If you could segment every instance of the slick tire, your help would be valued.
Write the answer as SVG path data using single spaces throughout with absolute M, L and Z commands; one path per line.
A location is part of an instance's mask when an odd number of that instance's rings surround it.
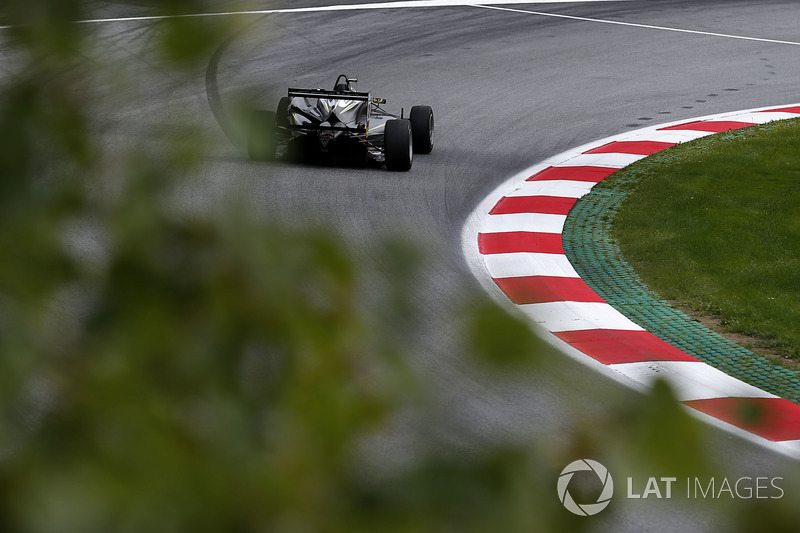
M 388 120 L 385 125 L 384 138 L 385 160 L 387 169 L 391 171 L 407 171 L 411 168 L 413 160 L 413 149 L 411 125 L 410 120 L 404 119 Z
M 282 97 L 279 101 L 276 111 L 275 118 L 275 122 L 276 126 L 281 127 L 288 126 L 289 123 L 288 116 L 289 97 Z
M 257 110 L 251 114 L 248 126 L 247 148 L 250 159 L 254 161 L 274 161 L 276 150 L 275 133 L 275 113 L 271 111 Z
M 432 151 L 434 144 L 434 116 L 431 106 L 412 106 L 409 117 L 411 124 L 413 143 L 413 149 L 415 153 L 423 154 L 427 154 Z

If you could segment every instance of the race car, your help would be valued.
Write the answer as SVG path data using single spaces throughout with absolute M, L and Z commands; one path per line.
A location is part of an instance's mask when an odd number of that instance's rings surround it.
M 279 158 L 298 158 L 308 161 L 317 161 L 360 165 L 372 162 L 379 165 L 384 164 L 388 170 L 406 171 L 411 168 L 414 154 L 429 154 L 434 147 L 434 115 L 430 106 L 423 105 L 413 106 L 406 118 L 402 109 L 399 117 L 384 110 L 385 99 L 372 97 L 371 93 L 355 91 L 354 85 L 358 80 L 343 74 L 336 79 L 333 90 L 289 88 L 287 96 L 281 98 L 275 112 L 262 110 L 254 111 L 249 125 L 247 145 L 249 158 L 259 161 L 270 161 Z

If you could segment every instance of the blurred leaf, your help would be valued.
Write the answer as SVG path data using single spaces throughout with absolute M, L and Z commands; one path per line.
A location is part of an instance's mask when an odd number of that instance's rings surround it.
M 527 365 L 535 361 L 542 352 L 547 350 L 542 340 L 534 335 L 529 325 L 488 299 L 481 299 L 467 306 L 467 322 L 465 326 L 465 342 L 470 352 L 479 360 L 494 366 L 501 367 L 511 365 Z

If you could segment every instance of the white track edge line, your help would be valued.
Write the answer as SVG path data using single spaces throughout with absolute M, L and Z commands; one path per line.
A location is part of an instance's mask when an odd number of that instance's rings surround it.
M 344 4 L 339 4 L 293 8 L 284 8 L 219 12 L 192 13 L 169 15 L 147 15 L 120 17 L 112 17 L 76 20 L 75 24 L 102 24 L 128 22 L 148 22 L 186 18 L 199 18 L 245 16 L 259 16 L 275 14 L 288 14 L 341 11 L 428 8 L 453 7 L 479 7 L 489 9 L 496 4 L 510 5 L 527 4 L 584 3 L 615 2 L 624 2 L 637 0 L 515 0 L 486 1 L 482 2 L 465 0 L 400 0 L 392 2 L 383 2 Z M 0 26 L 0 30 L 11 29 L 12 25 Z

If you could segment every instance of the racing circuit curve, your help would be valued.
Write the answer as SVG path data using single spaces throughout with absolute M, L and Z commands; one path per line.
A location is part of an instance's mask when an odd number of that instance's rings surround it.
M 599 370 L 617 379 L 625 375 L 624 383 L 641 388 L 660 375 L 683 376 L 687 383 L 679 398 L 695 408 L 692 412 L 714 423 L 757 442 L 781 442 L 777 447 L 780 451 L 796 457 L 800 436 L 791 432 L 783 433 L 788 423 L 780 418 L 786 414 L 789 418 L 789 425 L 793 424 L 794 410 L 793 404 L 738 381 L 709 366 L 694 360 L 685 354 L 675 355 L 675 349 L 665 348 L 662 344 L 650 339 L 643 343 L 640 328 L 624 320 L 616 322 L 612 321 L 612 327 L 606 329 L 638 333 L 625 333 L 637 349 L 651 350 L 655 344 L 657 349 L 673 353 L 673 361 L 664 361 L 664 355 L 621 361 L 608 361 L 593 366 Z M 465 6 L 514 15 L 530 15 L 652 31 L 727 39 L 776 45 L 799 45 L 796 41 L 785 39 L 770 39 L 746 36 L 729 33 L 682 29 L 665 25 L 643 24 L 606 19 L 595 16 L 582 16 L 548 13 L 469 3 L 470 2 L 402 2 L 375 4 L 355 4 L 279 10 L 270 10 L 269 13 L 285 13 L 327 11 L 421 7 Z M 771 411 L 776 417 L 768 422 L 765 428 L 747 428 L 755 432 L 742 431 L 742 425 L 730 414 L 732 402 L 712 402 L 708 400 L 726 396 L 756 399 L 748 401 L 780 406 L 782 409 Z M 583 333 L 574 333 L 557 345 L 569 353 L 582 352 L 576 347 L 586 350 L 589 345 L 600 346 L 609 339 L 588 338 L 586 332 L 599 329 L 585 326 L 581 328 L 550 329 L 559 333 L 566 331 L 579 331 Z M 650 149 L 655 146 L 666 147 L 671 143 L 700 136 L 689 133 L 698 131 L 683 127 L 684 131 L 674 130 L 668 135 L 661 131 L 658 140 L 650 139 Z M 607 304 L 597 300 L 597 296 L 588 296 L 589 301 L 571 302 L 560 307 L 574 308 L 578 307 L 595 309 Z M 604 160 L 614 159 L 632 162 L 644 154 L 626 154 L 621 150 L 616 153 L 605 154 Z M 528 278 L 532 275 L 496 275 L 492 272 L 492 277 L 503 280 L 499 283 L 507 285 L 517 283 L 516 278 Z M 575 199 L 589 190 L 586 179 L 574 179 L 583 184 L 576 187 L 580 193 L 569 193 L 562 198 Z M 602 143 L 624 142 L 633 132 L 614 138 L 605 139 Z M 574 269 L 570 267 L 553 276 L 571 279 Z M 486 263 L 501 261 L 504 254 L 479 254 L 472 254 L 492 256 Z M 550 302 L 525 303 L 525 306 L 544 306 L 558 302 L 556 298 Z M 579 152 L 575 154 L 587 158 L 598 155 Z M 524 181 L 536 172 L 523 171 Z M 593 144 L 582 147 L 585 151 L 600 147 Z M 602 166 L 601 157 L 592 164 L 583 166 Z M 613 168 L 619 168 L 625 164 L 607 163 Z M 521 213 L 503 213 L 509 219 Z M 489 231 L 484 233 L 513 233 L 503 229 L 495 232 Z M 760 119 L 754 119 L 752 123 L 765 119 L 768 115 L 762 114 Z M 711 121 L 709 117 L 688 122 Z M 625 374 L 620 371 L 623 367 L 617 365 L 627 365 Z M 497 292 L 497 283 L 493 281 L 493 291 Z M 477 245 L 477 239 L 473 239 L 472 247 Z M 674 125 L 686 124 L 686 119 Z M 558 208 L 563 209 L 567 204 L 562 203 Z M 695 378 L 691 373 L 700 373 Z M 541 192 L 536 196 L 547 196 Z M 658 366 L 654 361 L 662 361 Z M 209 90 L 210 100 L 214 101 Z M 570 296 L 561 301 L 574 298 Z M 552 230 L 538 231 L 544 233 Z M 539 213 L 549 215 L 553 213 Z

